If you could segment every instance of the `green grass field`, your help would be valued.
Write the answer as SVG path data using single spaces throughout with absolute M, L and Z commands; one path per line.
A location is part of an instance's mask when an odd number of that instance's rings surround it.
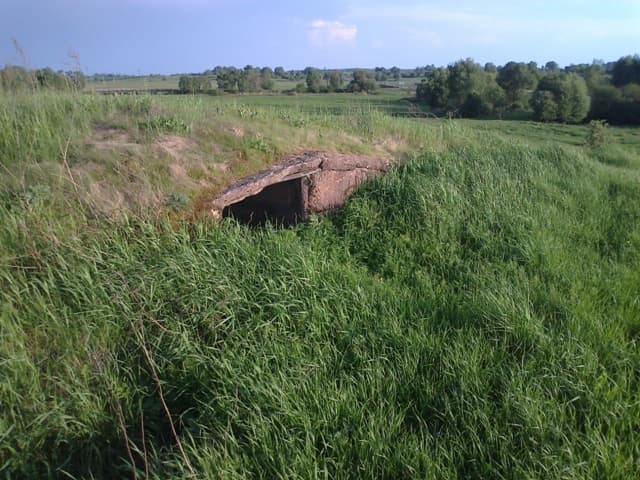
M 85 90 L 89 92 L 98 91 L 136 90 L 141 92 L 146 91 L 177 89 L 180 75 L 154 75 L 150 76 L 135 76 L 128 78 L 118 78 L 107 80 L 94 80 L 90 79 L 87 83 Z M 404 78 L 398 81 L 392 80 L 378 83 L 387 87 L 379 89 L 384 92 L 406 91 L 408 89 L 415 91 L 415 86 L 423 79 L 417 78 Z M 299 83 L 305 83 L 305 79 L 299 80 L 290 80 L 278 78 L 274 78 L 273 94 L 289 90 L 294 90 Z M 216 88 L 217 84 L 213 80 L 212 87 Z
M 519 122 L 394 118 L 386 107 L 402 100 L 383 96 L 180 97 L 39 95 L 0 98 L 0 473 L 7 478 L 335 478 L 631 479 L 640 467 L 640 129 L 609 128 L 609 143 L 596 150 L 585 147 L 586 127 Z M 302 148 L 385 154 L 399 161 L 389 174 L 364 185 L 339 213 L 287 229 L 253 229 L 225 219 L 220 225 L 199 215 L 198 204 L 230 181 Z M 180 192 L 189 200 L 178 212 L 165 198 Z

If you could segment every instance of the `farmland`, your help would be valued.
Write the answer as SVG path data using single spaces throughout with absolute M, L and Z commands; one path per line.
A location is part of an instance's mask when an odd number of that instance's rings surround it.
M 542 124 L 528 121 L 405 118 L 413 109 L 401 91 L 374 95 L 344 95 L 113 96 L 63 93 L 0 96 L 0 430 L 0 474 L 10 478 L 591 478 L 630 479 L 639 471 L 640 382 L 640 128 L 608 127 L 604 146 L 587 146 L 587 125 Z M 397 162 L 392 171 L 360 188 L 340 212 L 289 228 L 251 228 L 228 219 L 219 224 L 207 216 L 206 201 L 232 181 L 272 164 L 288 154 L 306 149 L 382 155 Z

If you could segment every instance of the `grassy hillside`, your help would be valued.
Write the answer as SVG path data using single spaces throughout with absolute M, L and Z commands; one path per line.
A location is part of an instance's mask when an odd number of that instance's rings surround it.
M 340 114 L 276 107 L 135 98 L 39 97 L 4 101 L 0 138 L 3 172 L 0 211 L 0 473 L 10 478 L 317 478 L 633 478 L 639 469 L 640 389 L 640 164 L 636 130 L 613 130 L 614 143 L 596 152 L 565 140 L 585 135 L 584 127 L 548 126 L 548 137 L 518 122 L 449 122 L 395 119 L 371 109 Z M 339 214 L 290 229 L 250 229 L 228 220 L 219 225 L 200 219 L 187 221 L 169 212 L 161 194 L 177 188 L 196 199 L 198 185 L 171 185 L 171 157 L 154 154 L 157 140 L 168 134 L 195 142 L 191 154 L 209 170 L 214 162 L 201 155 L 217 150 L 232 155 L 226 179 L 269 163 L 281 153 L 301 146 L 382 152 L 404 158 L 403 163 L 358 191 Z M 116 215 L 104 215 L 90 195 L 92 181 L 114 186 L 114 192 L 140 185 L 157 194 L 161 212 L 151 215 L 124 202 Z M 128 151 L 117 148 L 91 160 L 97 167 L 82 177 L 80 167 L 101 127 L 127 132 Z

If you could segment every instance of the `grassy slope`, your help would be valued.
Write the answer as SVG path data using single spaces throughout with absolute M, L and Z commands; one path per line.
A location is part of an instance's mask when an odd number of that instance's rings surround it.
M 344 128 L 356 118 L 363 122 L 351 133 L 374 139 L 380 131 L 413 147 L 408 163 L 361 189 L 340 214 L 289 230 L 251 230 L 229 222 L 219 226 L 204 222 L 178 225 L 136 218 L 110 223 L 92 221 L 90 209 L 62 217 L 58 200 L 5 188 L 0 206 L 0 305 L 0 472 L 19 477 L 109 477 L 129 475 L 131 458 L 143 477 L 146 457 L 151 478 L 181 477 L 191 469 L 204 478 L 416 478 L 632 478 L 638 470 L 639 447 L 634 434 L 640 427 L 640 322 L 640 176 L 634 148 L 623 145 L 594 153 L 552 142 L 526 140 L 527 130 L 513 123 L 509 135 L 486 132 L 487 123 L 419 123 L 374 115 L 331 120 Z M 220 119 L 251 126 L 260 119 L 285 132 L 328 128 L 322 115 L 299 117 L 307 123 L 297 127 L 268 108 L 243 119 L 236 106 Z M 180 452 L 161 401 L 165 400 L 189 463 Z M 548 130 L 559 139 L 581 129 Z M 615 130 L 626 139 L 636 133 Z M 163 384 L 161 398 L 154 376 Z
M 300 104 L 286 103 L 287 97 L 279 97 L 283 105 L 257 105 L 248 97 L 202 97 L 96 96 L 46 95 L 0 99 L 0 148 L 5 179 L 0 189 L 8 194 L 32 196 L 32 190 L 43 191 L 48 189 L 51 197 L 64 203 L 71 197 L 80 200 L 100 215 L 115 216 L 120 210 L 135 211 L 161 207 L 164 199 L 175 193 L 185 194 L 195 200 L 202 194 L 210 197 L 232 180 L 265 167 L 284 154 L 306 149 L 320 149 L 388 155 L 417 134 L 426 139 L 419 124 L 398 129 L 389 118 L 359 100 L 351 105 L 340 99 L 344 107 L 337 116 L 328 108 L 313 108 L 316 98 L 303 97 Z M 399 131 L 403 138 L 394 138 Z

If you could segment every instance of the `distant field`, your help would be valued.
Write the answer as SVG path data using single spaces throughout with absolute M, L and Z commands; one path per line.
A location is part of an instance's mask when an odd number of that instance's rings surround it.
M 281 109 L 286 108 L 311 113 L 323 113 L 342 114 L 364 109 L 373 109 L 388 113 L 406 113 L 411 109 L 413 104 L 406 99 L 406 92 L 397 91 L 382 91 L 372 95 L 347 93 L 319 94 L 271 95 L 266 94 L 258 95 L 225 95 L 211 99 L 213 103 L 228 104 L 240 104 Z
M 88 81 L 86 87 L 86 91 L 101 90 L 119 90 L 124 89 L 145 90 L 168 89 L 178 89 L 179 76 L 169 76 L 157 77 L 140 77 L 99 81 Z
M 177 89 L 180 75 L 168 75 L 166 76 L 144 76 L 128 78 L 108 80 L 88 80 L 86 87 L 86 91 L 125 90 L 129 89 L 140 91 L 149 90 L 147 91 L 170 89 Z M 419 78 L 406 78 L 398 81 L 392 80 L 381 82 L 378 84 L 393 88 L 381 88 L 381 91 L 415 89 L 415 85 L 422 80 Z M 305 83 L 304 79 L 298 81 L 275 78 L 273 92 L 279 92 L 295 89 L 299 83 Z M 215 80 L 212 80 L 212 87 L 216 87 Z

